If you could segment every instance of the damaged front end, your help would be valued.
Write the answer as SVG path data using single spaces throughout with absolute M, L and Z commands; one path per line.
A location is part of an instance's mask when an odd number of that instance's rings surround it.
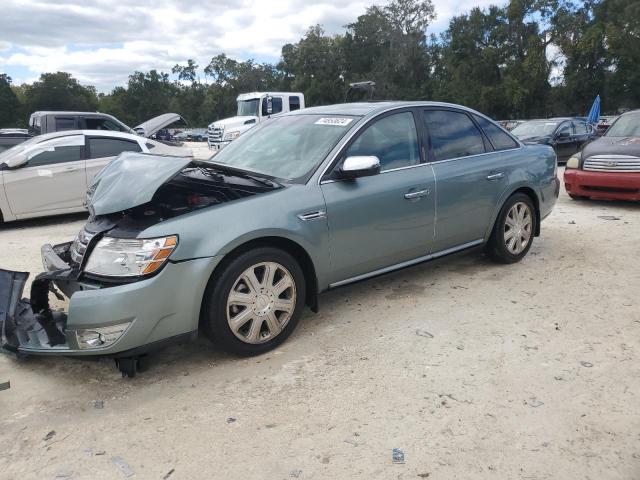
M 115 358 L 123 374 L 134 375 L 141 355 L 165 345 L 192 339 L 197 333 L 202 295 L 214 268 L 221 259 L 217 256 L 171 261 L 171 253 L 179 243 L 180 231 L 171 231 L 165 243 L 155 243 L 160 238 L 146 239 L 143 231 L 168 219 L 284 187 L 275 181 L 179 158 L 127 153 L 120 156 L 95 177 L 88 194 L 89 219 L 74 241 L 54 246 L 44 245 L 41 250 L 44 272 L 36 276 L 31 284 L 30 299 L 22 298 L 29 273 L 0 270 L 0 322 L 2 350 L 20 355 L 45 355 L 58 354 L 74 356 L 98 355 Z M 135 246 L 142 242 L 154 249 L 146 264 L 159 267 L 125 270 L 124 263 L 135 266 L 141 262 Z M 186 280 L 192 288 L 175 288 Z M 58 302 L 65 302 L 64 308 L 58 308 Z M 134 249 L 130 255 L 126 249 Z
M 64 282 L 72 282 L 76 274 L 71 270 L 65 270 L 53 273 L 49 272 L 42 273 L 35 278 L 31 285 L 31 300 L 22 298 L 24 288 L 29 275 L 25 272 L 17 272 L 0 269 L 0 321 L 1 337 L 0 346 L 6 351 L 17 354 L 26 349 L 45 353 L 49 350 L 59 350 L 67 348 L 67 340 L 65 335 L 67 315 L 63 312 L 52 310 L 49 305 L 49 292 L 53 292 L 60 299 L 64 298 L 51 283 L 54 279 L 58 278 Z

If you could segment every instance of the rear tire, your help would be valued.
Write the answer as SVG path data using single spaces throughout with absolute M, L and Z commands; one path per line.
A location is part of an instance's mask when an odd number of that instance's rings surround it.
M 532 244 L 538 221 L 535 208 L 530 197 L 523 193 L 516 193 L 507 199 L 499 214 L 488 242 L 485 248 L 485 252 L 493 260 L 500 263 L 509 264 L 519 262 L 528 252 Z
M 259 355 L 280 345 L 294 330 L 304 309 L 306 288 L 304 273 L 294 257 L 282 250 L 271 247 L 260 247 L 239 255 L 233 259 L 212 277 L 206 290 L 202 308 L 201 326 L 208 338 L 224 350 L 237 355 L 248 356 Z

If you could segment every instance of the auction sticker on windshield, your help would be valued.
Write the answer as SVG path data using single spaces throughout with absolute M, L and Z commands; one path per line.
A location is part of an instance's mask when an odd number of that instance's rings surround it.
M 351 118 L 342 118 L 331 117 L 327 118 L 321 118 L 314 123 L 320 125 L 346 126 L 354 120 Z

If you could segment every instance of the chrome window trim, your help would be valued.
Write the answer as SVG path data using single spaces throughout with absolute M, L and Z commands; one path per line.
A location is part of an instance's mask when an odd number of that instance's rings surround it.
M 340 281 L 329 284 L 330 289 L 369 278 L 375 276 L 387 273 L 420 263 L 447 255 L 459 251 L 479 245 L 483 243 L 485 239 L 479 239 L 437 252 L 386 267 Z
M 420 163 L 418 164 L 405 166 L 387 170 L 379 172 L 376 176 L 379 175 L 383 175 L 389 173 L 421 167 L 424 167 L 432 164 L 428 163 Z M 344 181 L 345 180 L 339 179 L 328 179 L 320 181 L 320 185 Z
M 417 165 L 388 170 L 382 173 L 399 170 L 401 168 L 409 168 L 424 165 L 432 165 L 440 162 L 444 162 L 489 154 L 520 150 L 525 148 L 524 143 L 509 131 L 505 129 L 488 117 L 481 113 L 460 105 L 436 102 L 423 103 L 419 102 L 409 102 L 406 104 L 390 106 L 374 114 L 367 114 L 360 117 L 358 121 L 365 120 L 349 134 L 343 138 L 335 153 L 326 164 L 317 179 L 316 184 L 331 183 L 336 180 L 321 180 L 325 175 L 346 144 L 366 126 L 371 120 L 391 111 L 403 109 L 428 108 L 440 108 L 456 110 L 461 112 L 474 114 L 482 117 L 494 124 L 516 142 L 518 147 L 512 149 L 500 150 L 495 150 L 474 155 L 430 162 L 426 156 L 424 162 Z M 311 180 L 316 173 L 315 173 L 308 179 Z M 320 171 L 321 165 L 316 171 Z M 420 128 L 417 124 L 415 128 Z M 372 115 L 369 119 L 366 117 Z
M 460 160 L 483 156 L 491 154 L 496 154 L 505 152 L 509 152 L 521 150 L 525 147 L 523 145 L 519 145 L 518 147 L 510 149 L 500 150 L 495 150 L 490 152 L 486 152 L 479 154 L 470 155 L 461 157 L 456 157 L 448 159 L 441 160 L 437 160 L 430 163 L 432 165 L 443 163 Z
M 397 105 L 388 108 L 376 113 L 375 115 L 367 119 L 366 116 L 361 117 L 361 120 L 365 120 L 362 124 L 345 137 L 344 137 L 336 152 L 327 163 L 325 167 L 322 171 L 317 180 L 317 185 L 321 185 L 323 183 L 332 183 L 336 180 L 321 180 L 325 175 L 338 156 L 342 151 L 346 144 L 350 142 L 352 138 L 364 128 L 370 124 L 369 120 L 372 120 L 388 112 L 401 109 L 411 109 L 415 107 L 414 105 Z M 407 167 L 413 167 L 427 164 L 427 162 L 409 166 Z M 416 131 L 419 139 L 418 125 L 416 125 Z M 380 174 L 389 172 L 396 169 L 380 172 Z M 401 168 L 408 168 L 406 167 L 398 167 Z

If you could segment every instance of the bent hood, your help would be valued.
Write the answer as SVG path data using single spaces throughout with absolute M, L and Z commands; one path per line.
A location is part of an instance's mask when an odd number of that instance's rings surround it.
M 183 117 L 175 113 L 166 113 L 153 118 L 141 124 L 133 129 L 141 136 L 149 137 L 161 129 L 175 123 L 179 125 L 186 125 L 187 123 Z
M 95 176 L 88 189 L 86 202 L 89 210 L 94 216 L 114 213 L 132 208 L 151 201 L 157 189 L 173 177 L 192 161 L 191 158 L 164 156 L 131 152 L 124 152 L 111 162 Z
M 582 151 L 582 157 L 587 158 L 594 155 L 604 155 L 608 154 L 637 156 L 640 157 L 640 137 L 613 137 L 603 136 L 585 145 Z

